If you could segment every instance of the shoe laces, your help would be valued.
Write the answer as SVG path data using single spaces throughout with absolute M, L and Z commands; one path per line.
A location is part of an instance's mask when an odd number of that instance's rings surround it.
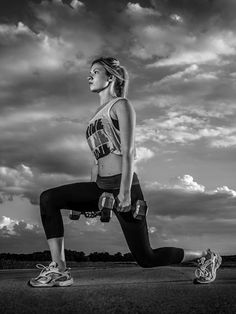
M 207 269 L 208 266 L 213 263 L 216 257 L 212 252 L 210 253 L 212 253 L 210 257 L 210 258 L 203 257 L 199 260 L 198 261 L 198 270 L 200 274 L 201 277 L 205 277 L 205 278 L 209 276 L 209 269 Z
M 42 269 L 39 275 L 39 276 L 46 272 L 51 270 L 53 268 L 57 268 L 51 265 L 47 266 L 46 266 L 42 264 L 36 264 L 36 266 L 38 269 Z

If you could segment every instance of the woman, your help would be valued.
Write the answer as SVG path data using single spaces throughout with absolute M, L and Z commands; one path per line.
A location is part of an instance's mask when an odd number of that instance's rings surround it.
M 69 286 L 74 282 L 66 265 L 64 250 L 64 234 L 63 223 L 60 209 L 64 208 L 77 210 L 92 211 L 97 208 L 99 198 L 104 191 L 111 193 L 118 199 L 119 204 L 114 210 L 123 231 L 130 250 L 137 263 L 142 267 L 151 267 L 175 264 L 195 260 L 199 260 L 196 283 L 209 283 L 215 279 L 217 269 L 221 263 L 221 258 L 217 253 L 213 253 L 209 249 L 205 251 L 188 251 L 181 248 L 167 247 L 152 249 L 149 242 L 146 219 L 138 220 L 134 218 L 129 206 L 135 204 L 137 200 L 144 200 L 143 195 L 137 175 L 134 171 L 134 161 L 136 157 L 135 140 L 134 136 L 135 132 L 136 115 L 131 103 L 126 99 L 128 80 L 127 72 L 114 57 L 96 59 L 92 63 L 88 80 L 91 91 L 97 93 L 100 98 L 100 104 L 96 113 L 89 122 L 86 132 L 87 141 L 95 157 L 95 161 L 91 175 L 91 182 L 83 182 L 61 186 L 43 192 L 40 197 L 41 218 L 52 257 L 52 261 L 49 266 L 37 265 L 43 269 L 38 277 L 29 280 L 29 284 L 34 287 Z

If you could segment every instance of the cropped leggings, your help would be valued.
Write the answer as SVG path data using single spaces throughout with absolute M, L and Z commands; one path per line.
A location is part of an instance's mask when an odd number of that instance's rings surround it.
M 98 203 L 100 195 L 105 191 L 111 193 L 116 197 L 119 193 L 119 188 L 106 189 L 99 187 L 96 182 L 80 182 L 77 183 L 65 185 L 50 189 L 43 192 L 40 197 L 40 209 L 42 222 L 47 239 L 60 237 L 64 237 L 64 231 L 63 222 L 60 209 L 69 209 L 83 211 L 93 211 L 98 210 Z M 118 212 L 115 208 L 113 211 L 118 219 L 122 229 L 129 248 L 134 258 L 139 265 L 146 268 L 181 263 L 184 256 L 184 251 L 182 248 L 166 247 L 152 249 L 150 245 L 147 226 L 146 218 L 140 220 L 134 219 L 131 212 Z M 131 204 L 135 204 L 137 200 L 144 200 L 143 194 L 139 182 L 131 185 Z M 121 178 L 121 174 L 116 176 L 106 177 L 99 177 L 102 178 L 111 178 L 116 180 Z

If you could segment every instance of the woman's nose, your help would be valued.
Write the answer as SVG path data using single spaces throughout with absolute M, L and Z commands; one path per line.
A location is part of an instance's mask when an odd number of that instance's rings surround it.
M 91 76 L 89 76 L 87 77 L 88 81 L 92 80 L 94 78 Z

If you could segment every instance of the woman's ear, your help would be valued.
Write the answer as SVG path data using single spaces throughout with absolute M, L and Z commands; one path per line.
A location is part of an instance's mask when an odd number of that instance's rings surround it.
M 114 76 L 112 75 L 110 75 L 108 79 L 109 82 L 113 82 L 114 80 Z

